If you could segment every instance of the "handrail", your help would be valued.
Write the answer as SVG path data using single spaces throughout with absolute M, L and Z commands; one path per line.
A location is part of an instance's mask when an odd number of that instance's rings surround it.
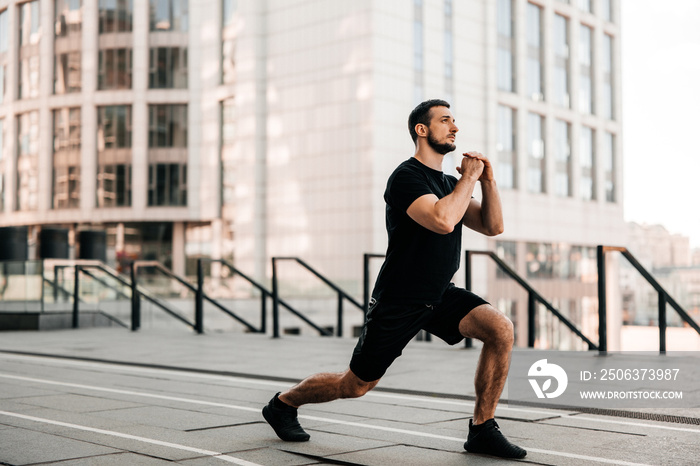
M 271 296 L 271 292 L 265 289 L 263 286 L 240 271 L 232 264 L 222 259 L 199 258 L 197 262 L 197 278 L 196 299 L 195 313 L 196 319 L 196 328 L 199 333 L 203 333 L 203 303 L 205 299 L 245 326 L 251 331 L 257 333 L 265 333 L 266 329 L 266 299 L 268 295 Z M 206 294 L 203 287 L 204 280 L 203 269 L 202 265 L 204 261 L 209 262 L 221 263 L 227 267 L 235 274 L 239 275 L 263 293 L 262 297 L 261 314 L 261 325 L 259 329 L 240 317 Z
M 608 252 L 620 252 L 628 261 L 645 279 L 658 293 L 659 339 L 659 351 L 662 355 L 666 353 L 666 332 L 667 328 L 666 315 L 666 302 L 674 308 L 681 318 L 700 335 L 700 326 L 675 300 L 641 264 L 626 247 L 621 247 L 598 245 L 597 250 L 598 284 L 599 314 L 600 352 L 607 352 L 607 308 L 605 266 L 605 254 Z
M 73 309 L 72 324 L 73 328 L 78 328 L 79 324 L 79 304 L 80 300 L 79 295 L 79 276 L 80 272 L 84 273 L 92 278 L 102 285 L 113 290 L 123 297 L 128 299 L 128 296 L 113 286 L 101 279 L 97 277 L 86 269 L 91 268 L 99 269 L 126 286 L 130 286 L 124 279 L 119 276 L 117 272 L 110 269 L 100 262 L 94 263 L 91 261 L 87 263 L 74 265 L 75 271 L 73 301 Z M 124 327 L 129 329 L 129 326 L 117 318 L 106 313 L 100 312 L 106 317 Z M 65 268 L 65 265 L 56 265 L 54 268 L 54 275 L 55 277 L 57 268 Z
M 515 271 L 492 251 L 473 251 L 465 250 L 466 258 L 466 289 L 471 290 L 471 256 L 476 254 L 479 255 L 485 255 L 493 259 L 500 268 L 528 292 L 528 347 L 533 348 L 535 340 L 535 314 L 536 302 L 538 301 L 542 304 L 557 318 L 588 345 L 589 350 L 598 350 L 599 346 L 595 344 L 589 339 L 570 321 L 555 308 Z
M 137 260 L 132 262 L 131 266 L 132 308 L 132 330 L 137 330 L 140 326 L 140 305 L 139 296 L 143 295 L 148 300 L 159 307 L 167 313 L 181 321 L 197 331 L 197 322 L 191 322 L 183 316 L 171 309 L 150 293 L 145 290 L 139 291 L 137 280 L 138 268 L 155 268 L 162 273 L 170 278 L 174 279 L 190 290 L 196 293 L 196 288 L 188 282 L 170 271 L 164 265 L 157 261 L 141 261 Z M 137 324 L 135 329 L 133 320 L 137 320 Z M 136 319 L 133 318 L 136 313 Z
M 277 268 L 277 261 L 295 261 L 322 281 L 338 294 L 337 323 L 336 335 L 341 338 L 343 334 L 343 299 L 347 299 L 351 303 L 364 312 L 365 306 L 359 302 L 304 261 L 297 257 L 289 257 L 280 256 L 276 257 L 272 257 L 272 275 L 273 315 L 273 338 L 279 338 L 279 305 L 281 301 L 279 297 L 279 290 Z M 332 336 L 332 333 L 318 326 L 301 314 L 296 311 L 291 312 L 299 317 L 316 330 L 323 336 Z

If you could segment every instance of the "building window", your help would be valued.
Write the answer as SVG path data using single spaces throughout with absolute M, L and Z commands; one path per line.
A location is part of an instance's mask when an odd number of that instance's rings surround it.
M 569 32 L 568 21 L 566 17 L 556 14 L 554 15 L 554 33 L 553 37 L 554 45 L 554 100 L 556 104 L 566 108 L 570 108 L 569 61 L 570 63 L 569 52 L 569 40 L 568 36 Z
M 606 201 L 613 203 L 617 201 L 615 194 L 615 179 L 616 175 L 615 162 L 615 137 L 612 133 L 606 132 L 603 135 L 603 142 L 602 146 L 603 150 L 603 159 L 605 174 L 605 191 Z
M 580 146 L 580 197 L 584 200 L 595 200 L 595 168 L 594 145 L 594 133 L 591 128 L 585 126 L 581 127 Z
M 9 37 L 8 10 L 6 9 L 0 12 L 0 104 L 5 103 L 6 89 L 6 72 L 9 59 L 8 53 L 9 49 Z
M 18 95 L 19 99 L 30 98 L 34 98 L 39 96 L 39 75 L 40 71 L 39 44 L 41 38 L 40 15 L 40 4 L 39 0 L 36 0 L 18 5 L 20 22 L 19 33 L 20 42 L 19 55 L 19 72 Z
M 129 48 L 107 48 L 99 51 L 98 74 L 98 90 L 131 89 L 132 83 L 132 50 Z
M 80 207 L 80 164 L 81 142 L 81 108 L 64 108 L 53 111 L 53 200 L 52 204 L 54 209 L 75 208 Z
M 57 52 L 54 58 L 54 93 L 59 94 L 72 93 L 81 91 L 82 72 L 81 65 L 81 51 L 71 51 L 64 53 Z
M 545 150 L 543 134 L 544 130 L 544 118 L 538 114 L 530 113 L 528 115 L 528 191 L 534 193 L 541 193 L 545 192 L 545 179 L 544 174 L 546 169 L 545 162 Z
M 542 8 L 529 2 L 527 5 L 527 43 L 528 47 L 527 66 L 527 76 L 528 96 L 535 101 L 540 101 L 544 99 L 543 68 L 544 57 L 543 59 L 544 50 L 542 46 L 542 30 L 541 26 L 542 18 Z
M 453 29 L 453 0 L 444 0 L 444 65 L 445 99 L 451 103 L 453 99 L 454 89 L 454 61 L 453 44 L 454 40 Z
M 5 142 L 4 119 L 0 119 L 0 216 L 4 212 L 5 206 L 5 182 L 4 184 L 5 176 L 5 149 L 4 142 Z
M 499 186 L 504 189 L 515 189 L 517 186 L 516 180 L 517 166 L 516 162 L 515 141 L 516 134 L 515 127 L 515 110 L 510 107 L 499 105 L 498 109 L 497 136 L 497 150 L 498 156 L 497 179 Z
M 554 277 L 554 264 L 553 257 L 554 253 L 552 244 L 536 243 L 526 243 L 526 275 L 528 279 L 550 279 Z
M 230 84 L 235 83 L 236 78 L 235 71 L 235 54 L 238 29 L 236 26 L 236 20 L 237 0 L 224 0 L 222 6 L 223 10 L 222 19 L 222 47 L 221 80 L 222 84 Z
M 187 148 L 187 105 L 183 104 L 179 104 L 169 105 L 149 105 L 149 148 Z
M 592 7 L 592 0 L 578 0 L 578 5 L 580 10 L 586 12 L 591 13 L 593 12 Z
M 118 207 L 131 205 L 131 155 L 132 114 L 130 106 L 121 105 L 119 106 L 110 106 L 98 107 L 98 139 L 97 207 Z
M 164 88 L 187 88 L 187 47 L 159 47 L 150 49 L 149 82 L 149 88 L 153 89 Z
M 82 29 L 82 0 L 55 0 L 55 11 L 54 30 L 55 34 L 54 43 L 54 94 L 63 94 L 81 91 L 81 79 L 82 71 L 81 67 Z
M 517 270 L 517 243 L 512 241 L 496 241 L 496 254 L 501 259 L 513 270 Z M 509 276 L 506 273 L 502 271 L 500 267 L 497 267 L 497 278 L 504 278 Z
M 612 119 L 614 118 L 614 106 L 613 83 L 613 39 L 610 35 L 606 34 L 603 37 L 603 115 L 605 118 Z
M 234 99 L 228 99 L 221 102 L 221 119 L 222 123 L 221 136 L 222 189 L 222 205 L 233 205 L 235 198 L 235 184 L 236 162 L 234 156 L 234 148 L 236 136 L 235 113 L 235 103 Z
M 601 0 L 601 13 L 604 20 L 608 22 L 612 22 L 613 20 L 613 5 L 612 0 Z
M 131 164 L 121 163 L 119 164 L 102 164 L 98 165 L 97 184 L 97 193 L 98 197 L 97 201 L 98 207 L 127 207 L 131 205 Z
M 22 211 L 36 210 L 38 206 L 39 180 L 38 181 L 39 141 L 39 111 L 32 111 L 17 116 L 17 131 L 18 137 L 17 168 L 16 205 L 17 210 Z
M 126 32 L 131 32 L 133 29 L 133 0 L 99 0 L 99 33 L 104 34 Z
M 222 0 L 222 14 L 223 26 L 225 27 L 233 25 L 236 11 L 237 7 L 237 0 Z
M 554 148 L 555 154 L 555 161 L 556 165 L 555 170 L 554 190 L 556 195 L 562 197 L 568 197 L 572 195 L 570 182 L 571 176 L 571 126 L 568 122 L 560 120 L 555 120 L 554 134 L 555 144 Z
M 179 163 L 164 164 L 162 163 L 149 164 L 149 179 L 148 202 L 148 206 L 187 206 L 187 165 Z
M 149 105 L 149 181 L 148 206 L 187 206 L 187 107 L 184 103 L 174 105 Z
M 514 41 L 513 21 L 512 10 L 512 0 L 498 0 L 497 5 L 497 29 L 498 33 L 497 74 L 498 89 L 503 91 L 514 92 L 515 88 L 514 55 L 515 46 Z
M 55 37 L 64 37 L 75 36 L 80 37 L 82 29 L 82 0 L 55 0 L 55 24 L 54 29 Z
M 424 85 L 424 33 L 423 10 L 423 0 L 414 0 L 413 46 L 414 52 L 414 103 L 417 104 L 423 101 Z
M 581 24 L 580 29 L 579 66 L 580 70 L 579 83 L 579 110 L 584 113 L 590 114 L 594 112 L 593 103 L 593 71 L 592 64 L 593 60 L 592 37 L 592 28 Z
M 188 0 L 150 0 L 150 31 L 157 31 L 188 32 Z

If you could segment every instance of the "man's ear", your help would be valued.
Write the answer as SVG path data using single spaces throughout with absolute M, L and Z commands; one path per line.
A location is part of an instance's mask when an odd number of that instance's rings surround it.
M 416 133 L 418 136 L 427 137 L 428 129 L 426 125 L 421 123 L 417 123 L 419 124 L 416 124 L 415 129 Z

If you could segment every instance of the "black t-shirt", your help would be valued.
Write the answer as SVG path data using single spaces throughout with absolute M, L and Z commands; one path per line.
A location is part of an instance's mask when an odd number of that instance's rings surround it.
M 440 199 L 452 193 L 458 180 L 454 177 L 432 169 L 412 157 L 398 166 L 389 178 L 384 196 L 386 203 L 386 224 L 388 235 L 388 246 L 386 259 L 381 269 L 372 295 L 376 300 L 388 302 L 437 304 L 459 267 L 462 229 L 458 224 L 452 233 L 445 235 L 437 234 L 423 227 L 409 217 L 406 211 L 415 200 L 426 194 L 434 194 Z

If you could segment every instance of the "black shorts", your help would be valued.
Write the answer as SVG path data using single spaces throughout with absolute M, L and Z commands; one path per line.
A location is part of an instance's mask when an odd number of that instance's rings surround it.
M 377 380 L 382 377 L 388 368 L 420 330 L 425 330 L 452 345 L 459 343 L 464 338 L 459 331 L 459 322 L 473 309 L 488 302 L 468 291 L 450 284 L 439 303 L 434 305 L 418 304 L 397 304 L 372 301 L 366 321 L 350 362 L 350 368 L 355 375 L 367 382 Z

